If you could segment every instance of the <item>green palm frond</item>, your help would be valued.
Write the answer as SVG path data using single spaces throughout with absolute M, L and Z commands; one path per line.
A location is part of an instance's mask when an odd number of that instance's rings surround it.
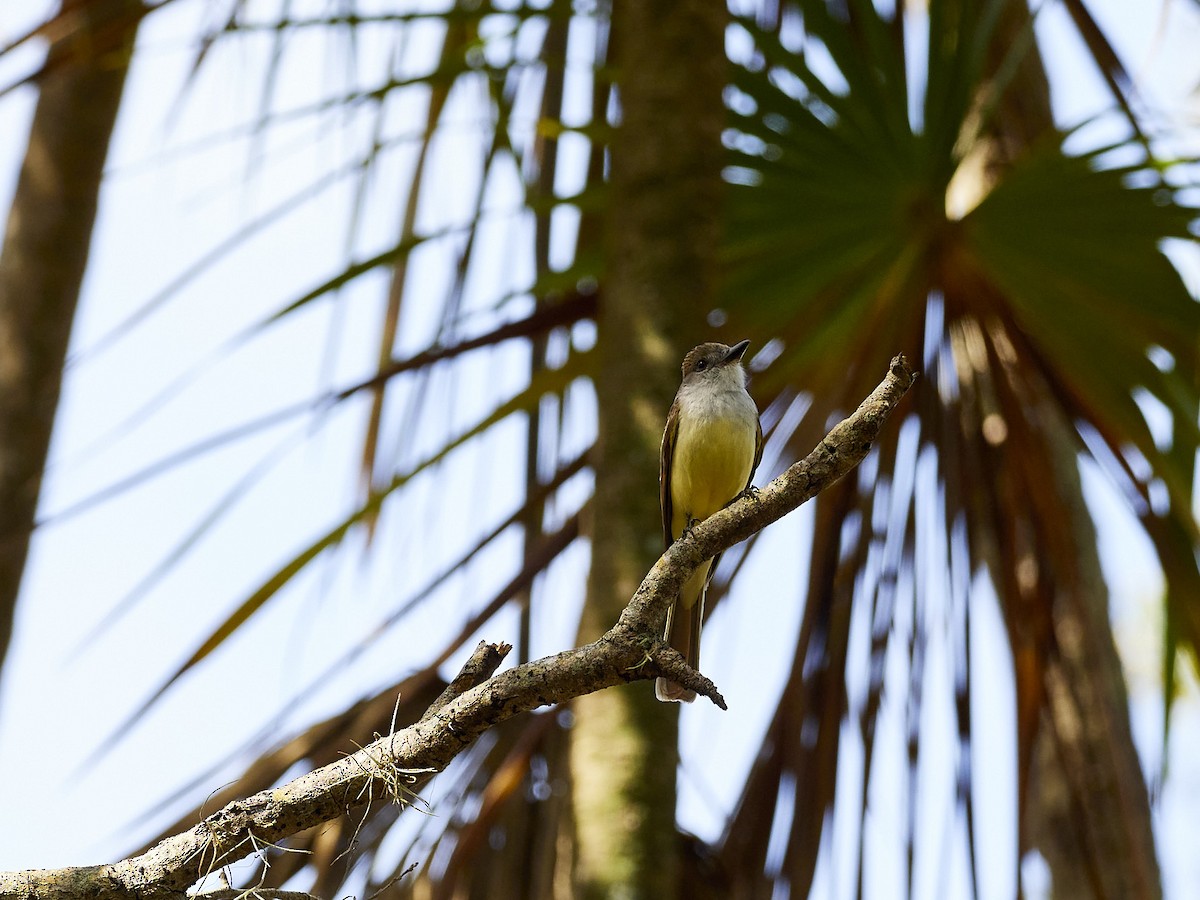
M 1067 4 L 1133 132 L 1127 140 L 1083 152 L 1036 114 L 1013 117 L 1014 98 L 1040 111 L 1044 98 L 1027 89 L 1040 63 L 1029 7 L 1006 0 L 898 2 L 795 0 L 731 18 L 722 299 L 725 331 L 772 351 L 752 382 L 769 437 L 785 456 L 807 454 L 832 418 L 850 410 L 897 350 L 919 360 L 925 376 L 899 427 L 882 438 L 867 466 L 816 502 L 805 597 L 775 601 L 804 607 L 781 697 L 765 712 L 766 736 L 717 842 L 687 842 L 683 880 L 739 897 L 805 896 L 834 858 L 854 854 L 858 895 L 864 895 L 873 843 L 886 840 L 902 861 L 908 896 L 922 894 L 920 862 L 942 851 L 922 833 L 914 810 L 922 778 L 936 777 L 951 805 L 940 824 L 961 837 L 967 889 L 979 894 L 977 856 L 986 841 L 975 808 L 972 617 L 997 603 L 1012 661 L 1019 803 L 1027 809 L 1038 749 L 1061 702 L 1049 688 L 1075 677 L 1062 621 L 1109 636 L 1081 547 L 1077 459 L 1093 458 L 1128 500 L 1154 546 L 1166 576 L 1167 697 L 1179 648 L 1200 659 L 1200 531 L 1191 512 L 1194 458 L 1200 447 L 1200 308 L 1163 252 L 1164 241 L 1193 238 L 1197 211 L 1184 201 L 1178 167 L 1154 158 L 1129 96 L 1129 73 L 1080 0 Z M 557 508 L 558 491 L 591 475 L 587 453 L 571 453 L 572 416 L 590 415 L 589 384 L 602 377 L 583 333 L 604 306 L 604 229 L 618 219 L 607 206 L 607 145 L 614 88 L 607 55 L 608 6 L 453 1 L 440 11 L 359 12 L 352 3 L 314 17 L 253 21 L 238 2 L 202 45 L 196 71 L 221 40 L 266 40 L 273 74 L 291 36 L 306 29 L 385 30 L 398 50 L 388 73 L 289 110 L 272 110 L 270 73 L 257 120 L 236 133 L 255 144 L 274 127 L 362 112 L 371 119 L 371 147 L 346 166 L 295 194 L 197 262 L 113 333 L 120 338 L 231 249 L 332 183 L 357 175 L 353 231 L 393 151 L 410 155 L 393 206 L 395 232 L 367 247 L 348 237 L 346 260 L 235 340 L 248 342 L 325 304 L 340 318 L 376 284 L 381 298 L 369 361 L 355 380 L 286 415 L 363 405 L 361 497 L 244 596 L 158 689 L 151 702 L 211 656 L 319 560 L 414 496 L 413 485 L 459 451 L 519 422 L 523 500 L 486 536 L 442 535 L 451 563 L 410 589 L 337 665 L 342 670 L 505 534 L 521 531 L 521 557 L 508 581 L 482 592 L 418 671 L 265 751 L 213 804 L 271 784 L 296 765 L 315 766 L 387 729 L 400 691 L 398 724 L 418 718 L 440 683 L 436 668 L 503 610 L 517 611 L 520 656 L 546 609 L 533 588 L 581 536 L 581 505 Z M 567 722 L 550 713 L 509 723 L 441 776 L 463 812 L 423 822 L 383 803 L 356 810 L 325 832 L 300 835 L 255 878 L 276 887 L 306 869 L 322 894 L 377 887 L 387 896 L 482 896 L 525 884 L 533 897 L 556 897 L 554 855 L 571 851 Z M 474 187 L 458 220 L 425 222 L 443 187 L 432 173 L 454 109 L 469 108 L 478 145 L 462 181 Z M 456 378 L 494 348 L 519 359 L 520 387 L 484 396 L 481 412 Z M 867 827 L 882 768 L 904 772 L 899 833 L 882 837 Z M 416 436 L 445 396 L 466 421 L 425 444 Z M 422 127 L 400 139 L 386 138 L 387 109 L 415 99 Z M 241 491 L 238 487 L 175 548 L 152 578 L 188 553 Z M 433 41 L 428 72 L 409 72 L 400 52 L 417 29 Z M 924 717 L 939 706 L 951 720 L 949 745 L 932 748 Z M 1114 713 L 1108 741 L 1133 751 Z M 730 554 L 722 582 L 759 547 Z M 951 674 L 931 670 L 937 647 L 951 660 Z M 829 823 L 849 817 L 849 849 Z M 439 274 L 423 282 L 412 273 L 428 262 Z M 931 777 L 929 758 L 951 762 Z
M 1023 147 L 979 189 L 983 200 L 959 220 L 949 212 L 948 193 L 998 127 L 1031 33 L 989 65 L 1001 4 L 929 4 L 930 43 L 920 121 L 911 127 L 889 21 L 870 4 L 852 4 L 849 23 L 818 1 L 803 4 L 803 33 L 740 20 L 756 47 L 737 74 L 727 250 L 726 308 L 738 334 L 783 341 L 782 352 L 754 382 L 763 406 L 792 384 L 811 391 L 814 405 L 794 437 L 797 452 L 810 445 L 829 415 L 846 408 L 862 390 L 861 373 L 897 347 L 925 360 L 927 380 L 910 422 L 935 463 L 942 500 L 931 508 L 911 492 L 872 539 L 870 497 L 914 480 L 918 454 L 902 454 L 896 439 L 880 444 L 876 473 L 856 490 L 845 485 L 819 498 L 807 605 L 791 677 L 723 842 L 726 864 L 744 877 L 745 896 L 768 895 L 766 871 L 776 794 L 792 793 L 792 820 L 781 875 L 803 896 L 814 877 L 826 819 L 834 805 L 842 717 L 858 708 L 867 763 L 861 787 L 860 828 L 865 840 L 874 728 L 883 683 L 873 681 L 865 698 L 846 698 L 844 670 L 852 608 L 871 606 L 873 666 L 895 651 L 896 603 L 913 601 L 907 663 L 913 688 L 922 684 L 929 595 L 912 593 L 920 583 L 951 598 L 951 641 L 967 653 L 966 609 L 979 592 L 969 584 L 986 572 L 1001 600 L 1015 661 L 1021 739 L 1020 784 L 1026 785 L 1049 672 L 1062 663 L 1051 617 L 1062 596 L 1083 590 L 1074 534 L 1052 524 L 1072 520 L 1055 460 L 1062 426 L 1100 434 L 1168 572 L 1173 637 L 1196 652 L 1197 527 L 1191 513 L 1192 465 L 1198 448 L 1196 372 L 1200 309 L 1161 250 L 1164 241 L 1190 236 L 1197 215 L 1162 178 L 1155 159 L 1118 167 L 1104 164 L 1111 148 L 1070 156 L 1059 133 Z M 1159 446 L 1141 396 L 1153 396 L 1170 422 L 1171 446 Z M 962 683 L 955 688 L 961 758 L 970 754 L 969 712 Z M 949 580 L 935 567 L 958 546 L 969 552 L 969 567 Z M 919 758 L 919 689 L 908 711 L 911 765 Z M 955 787 L 973 859 L 974 839 L 969 791 Z M 821 56 L 827 50 L 837 75 L 816 71 Z M 1164 487 L 1168 503 L 1153 504 L 1151 482 Z M 908 836 L 909 891 L 913 889 L 912 831 Z M 913 533 L 936 536 L 923 552 Z M 1091 452 L 1077 432 L 1073 452 Z M 893 550 L 873 557 L 872 540 Z M 965 683 L 970 658 L 957 662 Z

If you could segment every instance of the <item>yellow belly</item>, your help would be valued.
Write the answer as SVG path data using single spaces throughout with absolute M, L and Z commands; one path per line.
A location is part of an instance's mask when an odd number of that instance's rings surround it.
M 677 539 L 691 519 L 702 520 L 723 508 L 745 488 L 750 476 L 756 450 L 756 431 L 738 420 L 708 419 L 694 426 L 685 418 L 680 424 L 676 439 L 671 469 L 672 536 Z

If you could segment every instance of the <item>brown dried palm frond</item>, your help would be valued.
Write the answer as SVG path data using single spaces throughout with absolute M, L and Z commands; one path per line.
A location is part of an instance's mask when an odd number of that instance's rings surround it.
M 1131 129 L 1117 145 L 1069 153 L 1049 116 L 1048 88 L 1025 3 L 932 1 L 886 14 L 868 0 L 762 3 L 731 29 L 728 225 L 723 255 L 726 329 L 764 349 L 752 383 L 777 466 L 805 453 L 865 392 L 882 362 L 900 349 L 921 362 L 924 378 L 899 428 L 889 431 L 861 471 L 817 501 L 808 540 L 793 551 L 809 561 L 803 597 L 768 597 L 759 619 L 804 604 L 781 696 L 764 698 L 762 747 L 747 773 L 731 773 L 740 799 L 712 844 L 680 835 L 684 896 L 803 896 L 833 870 L 851 871 L 857 896 L 878 892 L 869 860 L 886 856 L 909 896 L 977 891 L 985 835 L 975 803 L 984 764 L 996 762 L 978 742 L 981 697 L 1012 695 L 1018 809 L 1027 818 L 1046 759 L 1057 755 L 1072 804 L 1128 823 L 1129 843 L 1114 846 L 1112 831 L 1078 832 L 1082 861 L 1099 882 L 1106 857 L 1137 860 L 1150 836 L 1124 699 L 1104 685 L 1120 673 L 1077 465 L 1087 458 L 1110 476 L 1144 526 L 1166 573 L 1167 657 L 1200 649 L 1199 529 L 1191 516 L 1200 314 L 1161 245 L 1193 236 L 1195 213 L 1179 188 L 1195 176 L 1154 158 L 1156 136 L 1131 99 L 1128 72 L 1081 2 L 1066 3 Z M 588 470 L 571 421 L 592 409 L 575 391 L 597 377 L 586 333 L 603 298 L 604 152 L 610 103 L 606 10 L 556 0 L 544 6 L 462 1 L 440 12 L 251 23 L 237 3 L 213 40 L 265 30 L 395 28 L 397 48 L 417 21 L 439 40 L 434 68 L 417 76 L 402 70 L 312 107 L 316 116 L 420 93 L 422 122 L 392 237 L 281 308 L 266 328 L 381 273 L 387 283 L 368 375 L 335 399 L 371 396 L 362 439 L 360 503 L 262 583 L 204 642 L 175 678 L 207 658 L 316 560 L 405 501 L 416 478 L 520 416 L 524 499 L 495 532 L 519 528 L 521 561 L 500 590 L 477 597 L 452 645 L 509 608 L 520 616 L 518 655 L 528 655 L 553 600 L 535 588 L 579 534 L 571 478 Z M 309 879 L 322 894 L 457 897 L 570 895 L 569 716 L 556 711 L 508 723 L 439 778 L 435 815 L 421 820 L 380 799 L 296 840 L 249 883 Z M 390 727 L 398 690 L 400 722 L 418 717 L 437 688 L 436 664 L 269 750 L 209 806 L 350 750 Z M 429 170 L 449 110 L 465 86 L 479 87 L 484 124 L 470 214 L 453 229 L 422 231 L 420 209 L 439 187 Z M 493 398 L 467 428 L 424 447 L 413 438 L 437 401 L 433 381 L 516 341 L 529 380 L 516 394 Z M 515 162 L 531 227 L 516 241 L 534 262 L 528 292 L 495 291 L 485 311 L 465 298 L 502 239 L 488 229 L 486 194 Z M 1002 622 L 1012 684 L 981 685 L 977 669 L 980 620 Z M 413 295 L 412 255 L 429 245 L 449 246 L 438 296 Z M 439 533 L 458 548 L 456 569 L 468 570 L 487 543 Z M 431 333 L 414 338 L 403 329 L 405 311 L 433 306 Z M 754 544 L 728 555 L 712 599 L 756 552 Z M 358 191 L 365 196 L 387 141 L 362 158 Z M 1097 812 L 1094 786 L 1114 778 L 1114 803 Z M 1135 762 L 1133 772 L 1097 763 L 1102 754 Z M 1150 425 L 1154 414 L 1169 423 L 1169 447 Z M 381 627 L 398 634 L 409 606 Z M 1135 163 L 1112 162 L 1127 149 L 1142 149 Z M 567 140 L 587 143 L 568 165 Z M 952 204 L 966 184 L 972 202 Z

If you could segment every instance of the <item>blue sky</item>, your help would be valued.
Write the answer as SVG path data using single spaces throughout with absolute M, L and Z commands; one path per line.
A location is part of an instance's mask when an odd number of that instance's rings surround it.
M 259 581 L 353 506 L 364 405 L 358 401 L 319 419 L 304 416 L 213 452 L 127 493 L 37 532 L 0 706 L 0 771 L 35 773 L 4 785 L 4 805 L 26 813 L 0 821 L 0 869 L 88 863 L 113 859 L 153 828 L 140 818 L 161 798 L 247 739 L 321 669 L 358 640 L 404 592 L 452 560 L 454 550 L 431 540 L 444 529 L 481 532 L 517 501 L 519 422 L 500 427 L 485 449 L 501 477 L 481 479 L 477 457 L 460 453 L 406 494 L 405 513 L 386 517 L 368 554 L 360 538 L 298 581 L 201 670 L 186 678 L 99 765 L 77 774 L 83 760 Z M 385 282 L 370 276 L 340 296 L 337 315 L 327 301 L 235 347 L 229 342 L 341 267 L 346 255 L 378 252 L 394 231 L 414 148 L 403 144 L 375 176 L 355 227 L 348 186 L 334 186 L 176 291 L 168 303 L 127 330 L 121 325 L 228 233 L 357 155 L 370 123 L 296 120 L 262 136 L 207 140 L 257 115 L 265 42 L 221 46 L 185 93 L 187 65 L 206 15 L 203 4 L 181 0 L 146 20 L 119 122 L 42 505 L 46 517 L 216 431 L 312 397 L 368 373 Z M 797 606 L 779 607 L 771 624 L 758 624 L 762 596 L 801 596 L 806 571 L 794 552 L 810 523 L 801 512 L 766 534 L 705 636 L 706 669 L 735 703 L 728 715 L 700 703 L 684 711 L 680 818 L 702 837 L 715 837 L 739 780 L 723 773 L 746 768 L 757 748 L 734 737 L 763 727 L 754 695 L 781 687 L 760 681 L 735 662 L 752 651 L 788 659 Z M 1157 647 L 1160 576 L 1144 537 L 1100 473 L 1084 469 L 1131 687 L 1137 735 L 1147 769 L 1156 770 L 1161 755 Z M 451 581 L 405 628 L 367 651 L 350 676 L 320 684 L 288 722 L 309 721 L 429 658 L 452 623 L 441 609 L 463 609 L 507 577 L 518 547 L 507 540 Z M 1161 26 L 1119 0 L 1092 3 L 1156 107 L 1191 122 L 1190 151 L 1197 152 L 1200 25 L 1194 4 L 1167 3 Z M 1172 898 L 1200 880 L 1200 842 L 1190 816 L 1200 798 L 1200 707 L 1191 678 L 1175 713 L 1169 780 L 1158 807 L 1160 850 Z M 519 389 L 521 356 L 501 349 L 434 381 L 432 396 L 457 399 L 428 420 L 427 447 L 463 429 L 494 401 Z M 1081 63 L 1059 5 L 1045 3 L 1040 26 L 1063 123 L 1095 114 L 1102 85 Z M 94 628 L 238 481 L 269 458 L 275 464 L 241 504 L 113 627 L 93 638 Z M 467 97 L 435 159 L 447 191 L 422 214 L 428 230 L 460 218 L 476 186 L 455 177 L 463 158 L 480 152 Z M 310 102 L 344 71 L 347 63 L 313 34 L 286 56 L 276 103 L 283 108 Z M 507 250 L 528 225 L 504 212 L 517 195 L 516 171 L 490 188 L 495 281 L 519 289 L 531 276 Z M 7 208 L 34 96 L 22 90 L 1 102 L 0 180 L 0 207 Z M 980 697 L 978 744 L 995 748 L 984 759 L 1011 778 L 1012 752 L 1003 746 L 1011 701 L 1000 691 Z M 978 681 L 1003 683 L 1009 664 L 986 608 L 976 617 Z M 581 596 L 587 548 L 575 547 L 538 588 L 542 598 Z M 551 652 L 573 643 L 575 598 L 548 614 L 534 652 Z M 904 798 L 901 772 L 883 781 L 870 827 L 887 832 Z M 979 864 L 986 897 L 1012 894 L 1004 850 Z M 389 113 L 388 134 L 399 140 L 421 126 L 421 107 L 400 102 Z M 818 875 L 817 896 L 840 896 L 853 882 L 836 856 Z M 40 4 L 0 8 L 0 43 L 41 14 Z M 437 251 L 414 259 L 414 281 L 433 293 L 444 288 Z M 409 306 L 404 329 L 414 349 L 434 327 L 431 306 Z M 359 71 L 382 67 L 389 48 L 367 36 L 356 50 Z M 571 398 L 580 448 L 590 439 L 589 397 L 582 389 Z M 901 697 L 881 714 L 882 746 L 902 735 Z M 1002 780 L 979 801 L 1013 832 Z M 467 296 L 484 317 L 497 285 L 472 285 Z M 480 636 L 509 640 L 516 620 L 501 617 Z M 923 795 L 920 813 L 936 822 L 948 799 Z M 564 512 L 581 502 L 589 485 L 576 482 L 559 505 Z M 901 869 L 903 859 L 880 852 L 876 878 Z M 931 859 L 917 879 L 932 890 L 942 876 Z M 948 673 L 948 648 L 934 646 L 929 665 Z M 413 71 L 429 66 L 416 39 L 409 46 Z M 846 778 L 854 777 L 854 744 L 847 740 Z M 850 841 L 847 822 L 837 821 L 833 840 Z M 235 765 L 209 779 L 215 789 L 237 770 Z M 1191 278 L 1198 271 L 1194 255 L 1182 263 Z M 453 377 L 481 385 L 464 393 Z M 171 398 L 142 414 L 168 388 Z

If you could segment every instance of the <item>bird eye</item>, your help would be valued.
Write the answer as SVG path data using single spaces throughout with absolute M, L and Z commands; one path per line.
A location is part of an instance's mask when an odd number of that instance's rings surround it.
M 698 372 L 704 370 L 707 366 L 707 360 L 702 359 L 697 362 L 695 368 Z

